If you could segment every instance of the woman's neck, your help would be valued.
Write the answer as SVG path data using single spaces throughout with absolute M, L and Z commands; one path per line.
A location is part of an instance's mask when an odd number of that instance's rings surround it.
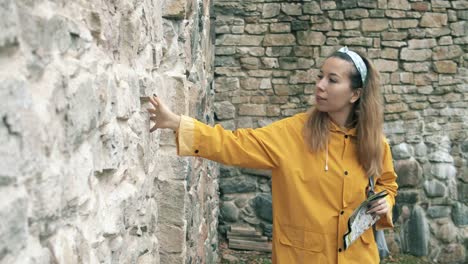
M 343 129 L 347 129 L 346 125 L 347 125 L 348 118 L 349 116 L 344 115 L 340 113 L 341 114 L 332 113 L 328 113 L 328 115 L 331 121 L 341 128 Z

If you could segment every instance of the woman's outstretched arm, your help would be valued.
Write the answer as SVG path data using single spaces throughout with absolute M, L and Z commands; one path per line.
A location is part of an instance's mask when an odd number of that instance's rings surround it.
M 155 96 L 150 98 L 150 102 L 154 108 L 147 109 L 151 115 L 150 119 L 156 124 L 149 130 L 152 132 L 159 128 L 168 128 L 177 132 L 176 138 L 178 155 L 185 156 L 196 156 L 205 158 L 225 164 L 251 168 L 270 169 L 277 167 L 280 159 L 282 141 L 284 145 L 283 122 L 276 122 L 266 127 L 257 129 L 240 129 L 233 131 L 223 129 L 220 125 L 212 127 L 187 116 L 180 116 L 175 114 L 164 104 L 160 98 Z

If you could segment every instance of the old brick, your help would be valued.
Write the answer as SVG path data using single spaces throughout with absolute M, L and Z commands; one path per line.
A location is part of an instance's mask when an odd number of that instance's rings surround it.
M 338 20 L 343 20 L 344 18 L 343 11 L 338 10 L 334 10 L 332 11 L 328 11 L 328 15 L 331 19 Z
M 382 72 L 393 72 L 397 70 L 398 70 L 398 62 L 396 61 L 380 59 L 376 59 L 378 60 L 374 60 L 374 64 L 379 71 Z
M 395 103 L 393 104 L 386 104 L 385 107 L 385 112 L 388 113 L 399 113 L 408 111 L 408 106 L 404 103 Z
M 262 16 L 264 18 L 271 18 L 276 16 L 280 14 L 280 10 L 281 8 L 280 4 L 274 3 L 268 3 L 263 5 L 263 9 Z
M 304 31 L 299 31 L 298 33 L 297 31 L 298 43 L 301 45 L 305 45 L 320 46 L 324 44 L 325 42 L 325 36 L 324 34 L 320 32 Z
M 451 36 L 444 36 L 439 39 L 438 44 L 442 46 L 447 45 L 451 45 L 453 44 L 453 40 Z
M 216 45 L 223 46 L 237 46 L 235 45 L 242 46 L 259 46 L 261 43 L 264 37 L 262 36 L 237 35 L 236 35 L 222 35 L 216 39 Z
M 296 39 L 294 35 L 290 34 L 268 34 L 267 36 L 266 34 L 263 44 L 265 46 L 291 46 L 296 44 Z
M 270 25 L 270 32 L 273 33 L 286 33 L 291 32 L 291 24 L 289 23 L 275 23 Z
M 366 38 L 361 37 L 357 38 L 345 38 L 342 40 L 344 45 L 357 46 L 361 46 L 372 47 L 373 40 L 370 38 Z
M 411 9 L 414 10 L 422 12 L 428 11 L 430 8 L 430 3 L 426 2 L 414 2 L 416 3 L 411 3 Z
M 426 12 L 423 16 L 421 20 L 420 26 L 423 27 L 443 27 L 443 26 L 447 25 L 448 19 L 447 14 L 441 13 L 432 13 Z
M 457 71 L 457 65 L 455 62 L 451 61 L 437 61 L 435 62 L 434 63 L 434 70 L 439 73 L 456 73 Z
M 382 32 L 382 40 L 403 40 L 407 38 L 408 34 L 407 32 Z
M 402 29 L 415 28 L 418 26 L 419 22 L 417 19 L 403 19 L 399 20 L 393 20 L 392 23 L 394 28 L 398 29 Z
M 410 10 L 411 7 L 408 1 L 406 0 L 389 0 L 387 5 L 389 9 L 395 9 L 406 10 Z
M 368 13 L 367 9 L 359 8 L 355 8 L 357 9 L 349 9 L 345 10 L 345 17 L 348 19 L 357 19 L 369 17 L 369 11 Z
M 319 3 L 318 3 L 314 1 L 313 2 L 309 2 L 304 4 L 303 7 L 303 13 L 306 14 L 322 14 L 323 12 L 320 7 Z
M 242 89 L 249 90 L 255 90 L 259 88 L 260 84 L 260 79 L 256 78 L 241 78 L 240 81 L 240 87 L 242 87 Z
M 386 19 L 363 19 L 362 22 L 362 30 L 365 32 L 371 31 L 369 32 L 383 31 L 389 28 L 389 21 Z
M 408 41 L 408 48 L 411 49 L 425 49 L 435 47 L 437 44 L 435 39 L 412 39 Z
M 432 57 L 432 51 L 429 49 L 412 50 L 407 48 L 403 48 L 400 55 L 400 59 L 401 59 L 405 61 L 425 61 Z
M 240 61 L 242 68 L 249 69 L 258 69 L 260 64 L 260 60 L 258 58 L 252 57 L 248 57 L 244 58 L 240 58 Z
M 302 15 L 302 4 L 296 3 L 282 3 L 281 5 L 281 9 L 285 14 L 293 16 L 297 16 Z
M 268 31 L 268 25 L 266 24 L 247 24 L 245 27 L 245 31 L 250 34 L 262 34 Z
M 463 50 L 457 45 L 453 45 L 451 46 L 443 46 L 435 47 L 433 50 L 433 60 L 441 60 L 452 59 L 457 58 L 463 55 Z
M 464 36 L 468 35 L 468 26 L 466 22 L 467 21 L 461 21 L 453 23 L 450 24 L 451 34 L 454 36 Z
M 238 114 L 242 116 L 265 116 L 266 114 L 266 105 L 264 104 L 242 104 L 239 106 L 239 110 Z
M 266 54 L 267 56 L 280 57 L 288 56 L 290 55 L 292 51 L 292 47 L 268 47 L 266 50 Z
M 428 62 L 420 62 L 418 63 L 403 63 L 403 67 L 405 71 L 414 72 L 428 72 L 430 68 L 430 63 Z

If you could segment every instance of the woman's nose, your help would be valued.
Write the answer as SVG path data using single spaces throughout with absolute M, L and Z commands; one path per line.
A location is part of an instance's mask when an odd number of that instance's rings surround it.
M 317 88 L 318 89 L 322 91 L 325 91 L 325 84 L 323 79 L 319 79 L 321 80 L 318 80 L 316 84 Z

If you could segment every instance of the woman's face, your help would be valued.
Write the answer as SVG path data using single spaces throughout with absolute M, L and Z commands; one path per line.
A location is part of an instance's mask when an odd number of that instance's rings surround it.
M 352 105 L 359 97 L 360 89 L 353 91 L 351 87 L 351 80 L 350 76 L 353 65 L 349 62 L 339 58 L 332 57 L 327 59 L 326 59 L 316 80 L 316 89 L 315 93 L 316 105 L 319 111 L 331 113 L 342 113 L 347 115 L 351 111 Z

